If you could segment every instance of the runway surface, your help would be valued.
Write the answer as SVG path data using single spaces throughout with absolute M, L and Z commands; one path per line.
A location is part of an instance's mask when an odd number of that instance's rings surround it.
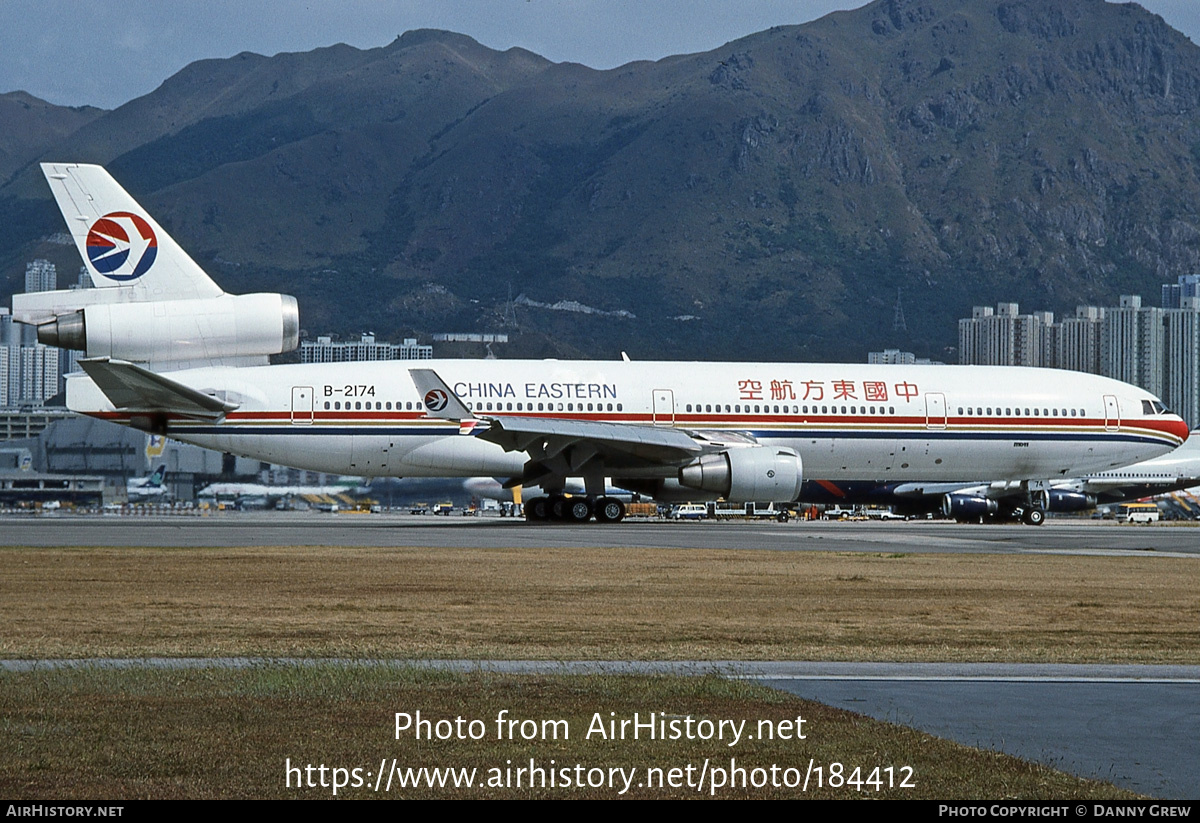
M 1091 682 L 936 680 L 812 680 L 773 680 L 769 685 L 816 701 L 913 728 L 978 748 L 1000 751 L 1082 777 L 1099 779 L 1151 797 L 1166 799 L 1192 799 L 1200 797 L 1200 742 L 1200 683 L 1161 683 L 1136 680 Z
M 1120 525 L 1107 521 L 1052 519 L 1040 528 L 1018 525 L 965 525 L 942 521 L 902 522 L 696 522 L 628 521 L 613 525 L 528 524 L 513 519 L 303 512 L 225 513 L 203 516 L 88 516 L 56 515 L 0 517 L 0 546 L 156 546 L 179 547 L 286 546 L 386 546 L 507 548 L 512 547 L 763 549 L 781 551 L 855 551 L 868 552 L 1145 554 L 1200 557 L 1200 528 L 1184 524 Z

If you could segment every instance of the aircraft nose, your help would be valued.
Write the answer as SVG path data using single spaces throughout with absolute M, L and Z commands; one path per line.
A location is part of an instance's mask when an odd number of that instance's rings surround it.
M 1187 441 L 1189 434 L 1189 429 L 1187 423 L 1181 418 L 1172 414 L 1167 420 L 1167 425 L 1165 428 L 1168 433 L 1177 437 L 1182 441 Z

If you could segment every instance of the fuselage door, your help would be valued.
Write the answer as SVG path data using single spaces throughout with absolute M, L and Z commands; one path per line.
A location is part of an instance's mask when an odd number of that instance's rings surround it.
M 927 429 L 945 429 L 947 426 L 947 413 L 945 396 L 941 393 L 926 393 L 925 397 L 927 414 Z
M 1103 395 L 1105 414 L 1105 431 L 1120 431 L 1120 413 L 1119 404 L 1116 396 L 1110 395 Z
M 291 421 L 292 425 L 311 425 L 314 420 L 314 392 L 313 387 L 301 386 L 292 388 Z
M 653 393 L 653 425 L 669 427 L 674 425 L 674 409 L 673 390 L 655 389 Z

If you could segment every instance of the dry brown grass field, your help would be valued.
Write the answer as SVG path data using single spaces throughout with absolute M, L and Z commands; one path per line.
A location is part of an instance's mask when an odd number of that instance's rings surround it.
M 1198 566 L 1187 559 L 1029 555 L 949 555 L 680 550 L 216 548 L 212 549 L 0 548 L 0 658 L 232 656 L 369 658 L 984 661 L 1194 663 L 1200 658 Z M 279 665 L 240 670 L 77 669 L 0 673 L 0 796 L 34 799 L 281 797 L 328 797 L 330 788 L 287 787 L 285 761 L 377 770 L 390 757 L 407 766 L 490 769 L 530 759 L 603 768 L 700 768 L 701 762 L 803 768 L 817 766 L 914 767 L 914 789 L 753 788 L 718 792 L 721 797 L 891 797 L 1067 799 L 1127 797 L 1129 793 L 994 753 L 983 752 L 758 687 L 712 677 L 524 676 L 439 673 L 389 665 Z M 577 737 L 592 712 L 757 719 L 807 716 L 813 723 L 808 741 L 753 741 L 737 749 L 707 742 L 600 742 Z M 420 709 L 430 718 L 493 718 L 501 707 L 519 716 L 569 718 L 578 735 L 569 742 L 395 741 L 392 713 Z M 393 791 L 388 797 L 615 797 L 615 788 L 555 789 L 502 786 L 465 792 L 454 788 Z M 633 788 L 627 797 L 703 797 L 688 786 Z M 345 788 L 339 797 L 381 796 L 360 786 Z
M 1030 555 L 949 555 L 680 550 L 301 548 L 214 549 L 0 548 L 0 658 L 254 655 L 369 658 L 666 659 L 1197 663 L 1200 659 L 1200 564 L 1188 559 Z

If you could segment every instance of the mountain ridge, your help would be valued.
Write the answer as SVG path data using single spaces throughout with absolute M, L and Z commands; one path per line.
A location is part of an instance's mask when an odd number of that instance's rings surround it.
M 859 360 L 868 348 L 897 345 L 942 357 L 971 304 L 1011 300 L 1063 312 L 1079 302 L 1108 303 L 1127 291 L 1156 293 L 1158 282 L 1200 269 L 1200 49 L 1139 6 L 1091 0 L 878 0 L 861 8 L 740 38 L 715 50 L 600 70 L 546 60 L 520 48 L 497 52 L 461 35 L 429 29 L 405 34 L 386 47 L 362 51 L 345 46 L 271 57 L 248 55 L 190 65 L 145 97 L 96 118 L 46 150 L 66 159 L 104 163 L 231 292 L 265 288 L 298 294 L 305 329 L 348 333 L 366 327 L 384 335 L 502 327 L 510 296 L 525 295 L 517 353 L 554 356 L 609 354 Z M 45 186 L 30 169 L 0 187 L 0 212 L 32 233 L 58 230 L 45 215 Z M 568 317 L 544 308 L 565 300 L 610 314 Z M 25 247 L 0 251 L 0 268 L 13 283 Z M 890 328 L 897 294 L 903 300 L 909 331 Z

